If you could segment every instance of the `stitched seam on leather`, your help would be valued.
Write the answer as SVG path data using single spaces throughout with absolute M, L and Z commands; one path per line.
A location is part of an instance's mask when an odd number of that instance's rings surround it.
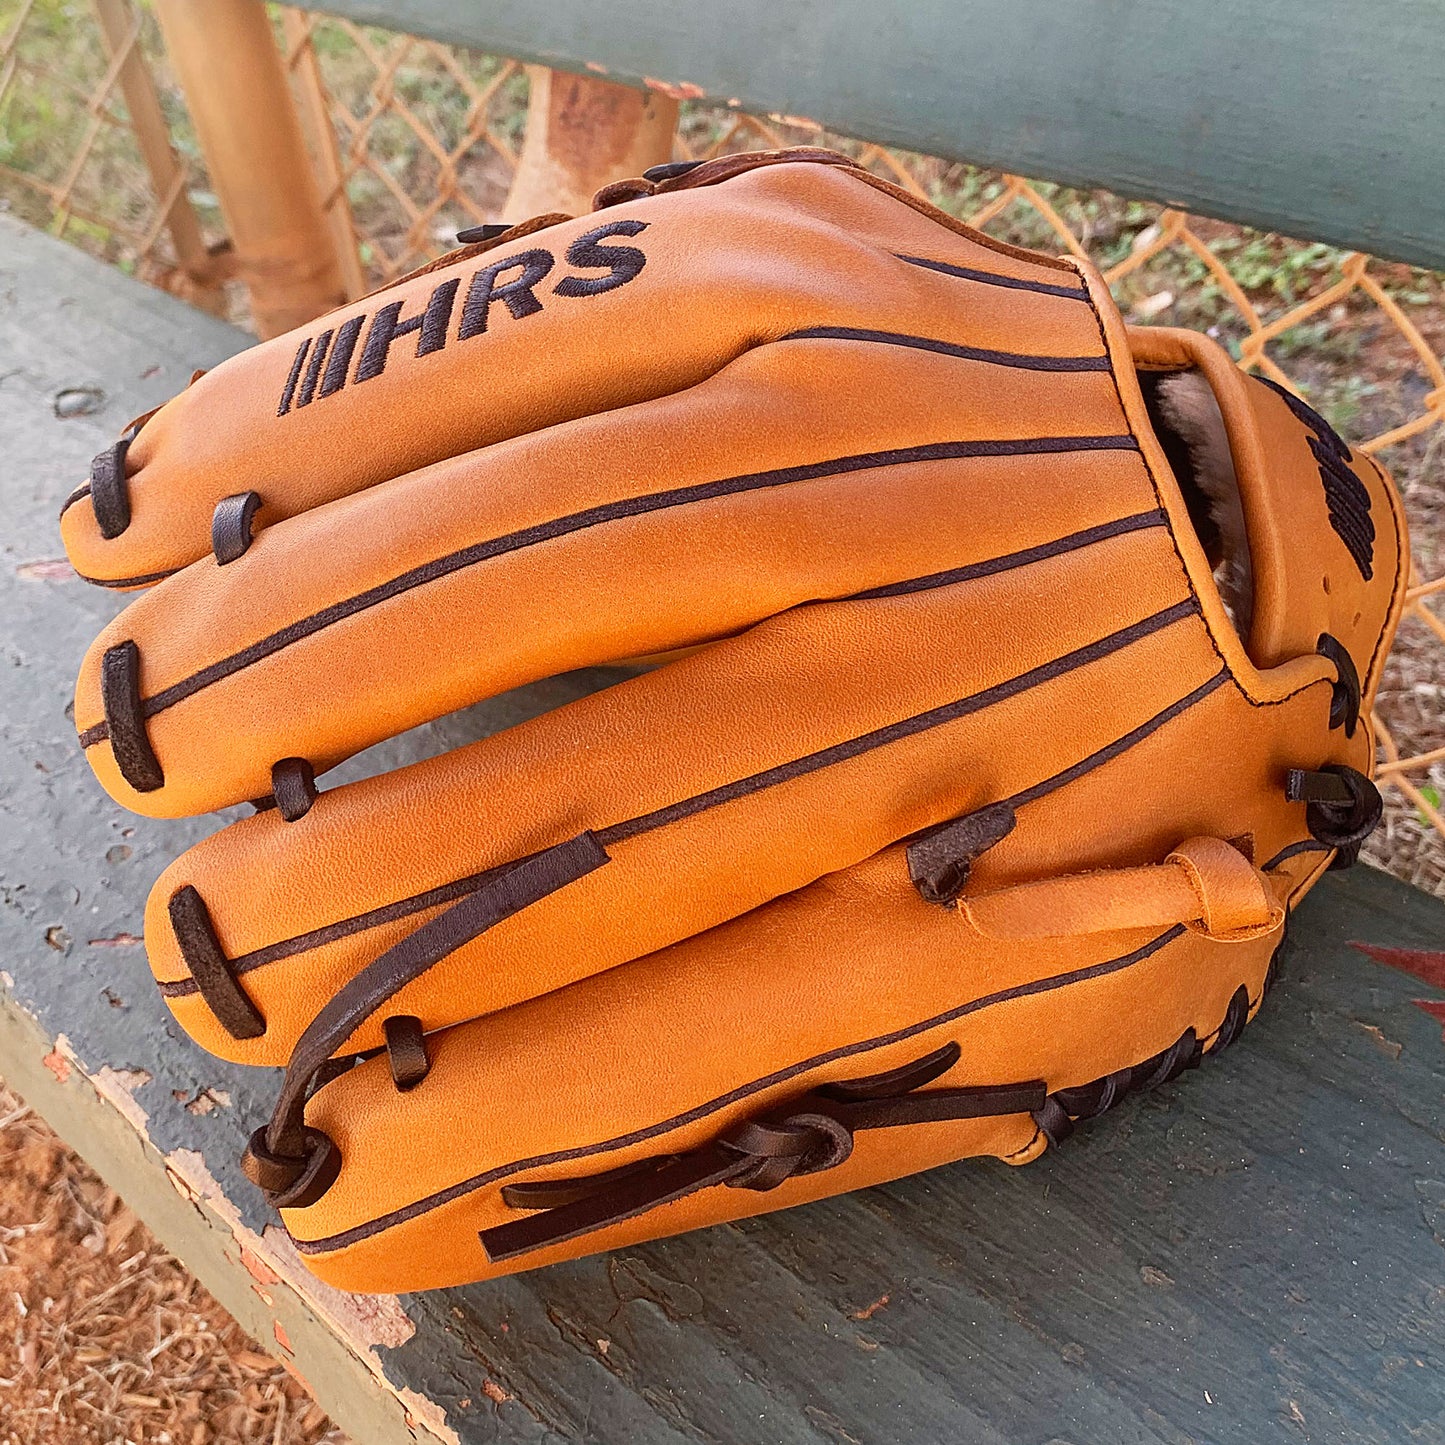
M 182 569 L 176 568 L 148 574 L 139 574 L 129 578 L 107 579 L 96 578 L 77 572 L 76 574 L 79 579 L 93 585 L 112 589 L 145 586 L 164 580 Z
M 509 861 L 416 895 L 231 959 L 231 970 L 238 975 L 337 941 L 459 898 L 481 886 L 498 872 L 526 858 Z M 1227 672 L 1223 670 L 1137 727 L 1065 769 L 1004 799 L 1014 810 L 1050 794 L 1116 758 L 1195 705 L 1227 680 Z M 185 978 L 157 983 L 161 993 L 168 997 L 190 996 L 198 991 L 193 979 Z
M 934 708 L 799 758 L 618 824 L 594 830 L 603 846 L 619 841 L 852 758 L 882 746 L 946 724 L 1023 693 L 1116 652 L 1199 611 L 1197 602 L 1191 597 L 1105 637 L 966 698 Z
M 1187 932 L 1183 925 L 1175 925 L 1139 948 L 1117 958 L 987 994 L 926 1019 L 855 1044 L 842 1045 L 766 1075 L 663 1121 L 596 1144 L 577 1146 L 504 1164 L 338 1234 L 315 1240 L 294 1240 L 302 1253 L 329 1252 L 366 1239 L 506 1177 L 528 1170 L 607 1153 L 653 1139 L 702 1119 L 748 1097 L 822 1066 L 893 1045 L 998 1005 L 1109 976 L 1145 960 Z
M 1227 668 L 1217 674 L 1131 731 L 1058 773 L 1016 793 L 1003 801 L 1016 810 L 1072 782 L 1121 755 L 1194 706 L 1228 680 Z
M 405 592 L 491 558 L 603 524 L 728 495 L 916 462 L 1109 450 L 1137 452 L 1137 440 L 1130 434 L 936 443 L 840 457 L 790 468 L 774 469 L 630 498 L 589 508 L 465 548 L 419 566 L 299 621 L 145 699 L 142 710 L 146 719 L 296 642 Z M 87 748 L 105 740 L 109 733 L 102 721 L 80 733 L 80 745 Z
M 1321 678 L 1301 686 L 1280 698 L 1266 700 L 1254 698 L 1233 673 L 1206 619 L 1205 632 L 1210 646 L 1228 673 L 1231 681 L 1241 697 L 1252 707 L 1259 708 L 1281 706 L 1307 690 L 1329 680 Z M 1171 522 L 1167 528 L 1173 548 L 1191 595 L 1199 601 L 1193 577 L 1180 549 L 1173 526 Z M 1146 450 L 1140 445 L 1139 453 L 1159 507 L 1167 513 L 1161 490 Z M 1108 349 L 1108 335 L 1093 295 L 1088 293 L 1087 299 L 1099 330 L 1102 343 Z M 1113 384 L 1119 406 L 1127 422 L 1129 416 L 1115 370 L 1111 367 L 1108 373 Z
M 1036 1125 L 1032 1134 L 1027 1142 L 1018 1149 L 1000 1157 L 1003 1162 L 1008 1162 L 1030 1151 L 1042 1135 L 1042 1131 Z
M 72 506 L 91 495 L 91 485 L 87 482 L 71 492 L 63 502 L 58 516 L 63 517 L 66 511 Z
M 944 341 L 912 334 L 853 327 L 821 325 L 794 330 L 778 338 L 780 342 L 803 340 L 847 340 L 904 347 L 981 363 L 1046 372 L 1099 372 L 1111 370 L 1108 353 L 1075 355 L 1052 355 L 1009 352 Z
M 1073 287 L 1019 278 L 902 253 L 894 253 L 896 258 L 916 267 L 938 273 L 991 285 L 1040 293 L 1069 299 L 1088 300 L 1087 288 L 1081 285 Z
M 1385 615 L 1386 621 L 1395 611 L 1397 602 L 1409 570 L 1408 560 L 1403 557 L 1404 534 L 1402 529 L 1400 507 L 1394 488 L 1381 464 L 1369 452 L 1362 452 L 1380 480 L 1388 503 L 1396 552 L 1395 577 Z M 1382 650 L 1385 645 L 1387 630 L 1383 625 L 1366 670 L 1366 679 L 1363 691 L 1365 696 L 1370 696 L 1380 680 L 1375 675 L 1377 664 L 1382 664 Z M 1372 750 L 1370 773 L 1374 772 L 1374 755 Z
M 882 192 L 955 235 L 961 236 L 984 249 L 1043 268 L 1060 270 L 1079 274 L 1078 264 L 1072 256 L 1051 257 L 998 239 L 972 227 L 898 185 L 859 167 L 854 162 L 844 172 L 862 183 Z
M 984 561 L 850 594 L 840 600 L 851 601 L 880 599 L 980 579 L 1057 556 L 1116 536 L 1167 524 L 1165 514 L 1156 508 L 1084 529 L 1050 542 Z

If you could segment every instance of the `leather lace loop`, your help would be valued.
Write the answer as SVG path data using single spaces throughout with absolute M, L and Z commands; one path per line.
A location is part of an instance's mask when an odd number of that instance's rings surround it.
M 422 1022 L 418 1017 L 411 1015 L 398 1015 L 386 1019 L 383 1024 L 386 1051 L 394 1084 L 400 1092 L 407 1092 L 423 1081 L 431 1069 Z
M 1337 679 L 1331 689 L 1330 728 L 1343 727 L 1347 738 L 1353 738 L 1358 722 L 1362 700 L 1361 684 L 1352 656 L 1339 640 L 1327 632 L 1322 632 L 1317 643 L 1317 652 L 1336 667 Z
M 1198 1065 L 1202 1056 L 1202 1049 L 1191 1027 L 1171 1046 L 1141 1063 L 1080 1086 L 1058 1090 L 1050 1094 L 1044 1106 L 1033 1113 L 1035 1121 L 1052 1146 L 1057 1146 L 1071 1135 L 1076 1122 L 1095 1118 L 1110 1109 L 1129 1093 L 1161 1084 Z
M 223 497 L 216 505 L 213 514 L 211 534 L 213 553 L 218 565 L 225 566 L 245 555 L 252 543 L 255 516 L 262 503 L 261 495 L 254 490 Z
M 1317 842 L 1338 852 L 1331 866 L 1337 868 L 1350 867 L 1356 860 L 1362 843 L 1380 822 L 1383 809 L 1382 799 L 1373 781 L 1349 765 L 1330 763 L 1315 771 L 1292 769 L 1287 776 L 1285 794 L 1287 801 L 1307 803 L 1306 823 L 1311 835 Z
M 1035 1122 L 1054 1148 L 1072 1135 L 1076 1123 L 1096 1118 L 1113 1107 L 1129 1093 L 1154 1088 L 1199 1065 L 1206 1051 L 1190 1027 L 1168 1048 L 1141 1063 L 1082 1085 L 1051 1092 L 1042 1108 L 1034 1112 Z M 1233 994 L 1209 1052 L 1214 1056 L 1234 1043 L 1248 1019 L 1250 1004 L 1248 990 L 1242 985 Z M 1272 983 L 1278 953 L 1276 949 L 1266 977 L 1265 990 Z
M 337 1175 L 326 1160 L 336 1149 L 326 1135 L 305 1125 L 305 1103 L 319 1076 L 350 1037 L 407 984 L 496 924 L 609 862 L 609 856 L 591 832 L 517 862 L 387 950 L 340 989 L 315 1017 L 296 1043 L 271 1120 L 252 1137 L 242 1161 L 243 1169 L 276 1207 L 299 1207 L 317 1200 Z M 304 1201 L 297 1192 L 308 1190 Z
M 308 813 L 318 796 L 313 766 L 305 759 L 292 757 L 280 760 L 272 766 L 272 798 L 283 820 L 287 822 L 297 822 Z
M 957 1043 L 951 1043 L 910 1064 L 879 1074 L 820 1086 L 779 1108 L 733 1125 L 709 1143 L 689 1153 L 658 1156 L 587 1178 L 504 1186 L 501 1197 L 509 1207 L 543 1209 L 541 1213 L 481 1232 L 482 1244 L 492 1262 L 505 1260 L 615 1225 L 706 1188 L 720 1186 L 770 1191 L 792 1178 L 837 1167 L 851 1156 L 858 1130 L 1030 1113 L 1045 1106 L 1045 1085 L 1041 1080 L 998 1086 L 919 1090 L 951 1069 L 961 1056 Z

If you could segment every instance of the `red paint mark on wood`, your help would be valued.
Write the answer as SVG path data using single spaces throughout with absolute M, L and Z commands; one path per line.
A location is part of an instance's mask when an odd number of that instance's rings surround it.
M 43 1057 L 42 1063 L 56 1078 L 62 1085 L 68 1081 L 71 1071 L 71 1065 L 68 1059 L 56 1048 Z
M 292 1353 L 292 1347 L 286 1331 L 280 1321 L 276 1319 L 273 1323 L 273 1333 L 276 1341 L 280 1347 L 288 1353 Z
M 481 1387 L 484 1394 L 495 1403 L 500 1405 L 514 1398 L 497 1383 L 488 1378 Z
M 128 932 L 122 932 L 108 937 L 89 939 L 89 947 L 129 947 L 138 946 L 143 943 L 143 938 Z
M 702 87 L 690 82 L 671 82 L 652 77 L 644 77 L 643 84 L 647 87 L 672 99 L 679 101 L 704 98 L 706 93 Z
M 1351 945 L 1378 963 L 1406 972 L 1432 986 L 1445 990 L 1445 951 L 1400 949 L 1383 947 L 1356 942 Z M 1445 1043 L 1445 1001 L 1417 999 L 1412 1004 L 1442 1024 L 1442 1043 Z
M 885 1293 L 871 1304 L 862 1309 L 852 1313 L 851 1318 L 856 1321 L 865 1321 L 870 1319 L 879 1311 L 888 1305 L 891 1298 L 890 1294 Z
M 62 558 L 49 558 L 29 561 L 17 565 L 15 571 L 17 576 L 25 579 L 49 581 L 70 581 L 76 578 L 77 574 L 68 561 Z
M 258 1255 L 242 1245 L 240 1257 L 242 1265 L 253 1278 L 261 1285 L 273 1285 L 280 1283 L 280 1277 Z
M 1437 988 L 1445 990 L 1445 951 L 1431 951 L 1390 948 L 1355 942 L 1351 945 L 1378 963 L 1406 972 Z
M 1438 1021 L 1442 1027 L 1442 1044 L 1445 1044 L 1445 1001 L 1427 1000 L 1413 1000 L 1414 1005 Z

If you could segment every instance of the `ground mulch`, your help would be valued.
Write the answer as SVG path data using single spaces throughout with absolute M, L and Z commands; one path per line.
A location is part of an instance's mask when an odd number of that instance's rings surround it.
M 255 1344 L 186 1270 L 160 1245 L 128 1207 L 27 1108 L 0 1083 L 0 1445 L 277 1445 L 347 1445 L 302 1384 Z

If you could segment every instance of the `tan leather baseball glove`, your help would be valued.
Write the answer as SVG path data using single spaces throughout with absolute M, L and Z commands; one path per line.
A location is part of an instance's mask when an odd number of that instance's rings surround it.
M 1378 816 L 1367 708 L 1397 619 L 1406 554 L 1399 501 L 1385 473 L 1291 394 L 1243 374 L 1204 336 L 1124 325 L 1095 269 L 996 243 L 831 152 L 740 155 L 608 187 L 591 216 L 551 216 L 478 240 L 396 285 L 226 362 L 125 433 L 63 510 L 63 537 L 78 570 L 107 587 L 148 587 L 98 639 L 82 666 L 74 711 L 82 747 L 107 791 L 135 811 L 169 817 L 254 800 L 258 809 L 177 859 L 150 897 L 145 938 L 160 987 L 184 1028 L 219 1055 L 288 1070 L 273 1120 L 253 1138 L 246 1163 L 318 1275 L 347 1289 L 413 1289 L 475 1279 L 814 1199 L 975 1154 L 1026 1163 L 1131 1089 L 1168 1078 L 1228 1045 L 1260 1002 L 1290 907 L 1332 861 L 1350 861 Z M 660 666 L 456 752 L 318 794 L 315 777 L 370 744 L 500 691 L 587 665 L 681 652 Z

